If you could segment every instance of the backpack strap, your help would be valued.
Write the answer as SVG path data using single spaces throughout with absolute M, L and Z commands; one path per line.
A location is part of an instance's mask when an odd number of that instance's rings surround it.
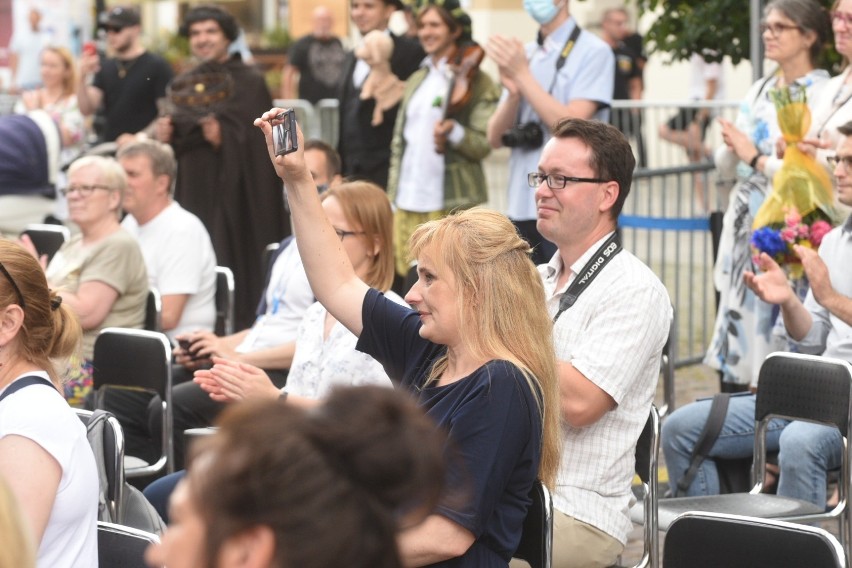
M 56 390 L 56 388 L 54 384 L 48 380 L 42 377 L 33 375 L 24 377 L 15 381 L 10 385 L 6 389 L 0 396 L 0 402 L 8 396 L 23 388 L 33 385 L 44 385 Z
M 725 421 L 731 393 L 718 393 L 713 397 L 707 420 L 692 451 L 689 468 L 678 481 L 676 486 L 675 497 L 686 492 L 697 474 L 699 468 L 712 449 L 720 433 Z

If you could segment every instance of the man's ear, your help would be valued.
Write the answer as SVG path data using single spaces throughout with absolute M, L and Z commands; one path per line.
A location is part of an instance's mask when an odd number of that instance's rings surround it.
M 609 211 L 612 209 L 618 198 L 620 193 L 620 189 L 618 183 L 614 181 L 606 182 L 600 206 L 600 211 Z
M 217 566 L 224 568 L 269 568 L 272 564 L 275 554 L 275 537 L 271 528 L 265 525 L 256 525 L 241 532 L 227 539 L 220 549 Z

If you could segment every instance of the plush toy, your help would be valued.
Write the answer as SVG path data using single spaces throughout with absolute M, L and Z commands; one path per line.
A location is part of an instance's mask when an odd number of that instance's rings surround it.
M 366 62 L 370 67 L 370 72 L 362 86 L 360 99 L 364 100 L 372 98 L 376 100 L 371 123 L 374 127 L 382 124 L 384 111 L 393 108 L 401 100 L 404 89 L 404 83 L 391 71 L 390 60 L 394 48 L 392 38 L 382 31 L 374 30 L 365 35 L 362 45 L 355 50 L 355 56 Z

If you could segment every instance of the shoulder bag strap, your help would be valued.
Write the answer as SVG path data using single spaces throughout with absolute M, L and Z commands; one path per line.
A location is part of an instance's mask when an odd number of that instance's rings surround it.
M 56 387 L 48 380 L 38 376 L 27 376 L 13 382 L 0 396 L 0 401 L 1 401 L 10 395 L 25 387 L 33 385 L 44 385 L 56 390 Z
M 696 475 L 700 466 L 708 455 L 716 441 L 724 424 L 730 398 L 730 393 L 717 393 L 713 398 L 707 420 L 692 451 L 689 467 L 683 476 L 678 480 L 675 495 L 676 497 L 686 492 Z

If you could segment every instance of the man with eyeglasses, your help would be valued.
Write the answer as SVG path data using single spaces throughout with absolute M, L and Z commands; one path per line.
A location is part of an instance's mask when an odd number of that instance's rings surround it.
M 798 245 L 793 248 L 800 259 L 810 286 L 803 302 L 789 285 L 785 271 L 766 253 L 761 253 L 758 263 L 761 273 L 744 272 L 744 282 L 762 301 L 779 306 L 787 335 L 800 352 L 852 361 L 852 216 L 823 237 L 818 252 Z M 767 452 L 778 452 L 779 478 L 776 494 L 811 502 L 820 507 L 826 507 L 827 472 L 840 467 L 842 438 L 837 428 L 799 421 L 787 423 L 773 421 L 767 439 Z M 712 493 L 716 488 L 700 481 L 700 477 L 714 476 L 714 460 L 751 457 L 754 444 L 754 423 L 756 395 L 730 397 L 725 420 L 718 438 L 700 468 L 712 468 L 700 473 L 687 489 L 688 496 Z M 663 428 L 661 442 L 673 487 L 690 465 L 691 455 L 709 413 L 710 401 L 699 401 L 681 408 L 666 419 Z M 852 206 L 852 121 L 837 128 L 842 136 L 834 156 L 828 157 L 833 169 L 838 200 L 843 205 Z
M 114 57 L 102 59 L 97 52 L 84 49 L 79 60 L 80 72 L 78 79 L 77 95 L 80 111 L 86 116 L 94 115 L 101 108 L 106 122 L 99 134 L 100 142 L 116 141 L 119 145 L 129 142 L 135 134 L 152 125 L 158 116 L 157 100 L 165 96 L 166 87 L 172 78 L 171 66 L 161 57 L 145 50 L 140 38 L 140 16 L 134 8 L 116 6 L 100 16 L 99 26 L 106 31 L 108 48 Z
M 615 564 L 632 527 L 627 511 L 630 505 L 636 443 L 648 418 L 655 391 L 662 351 L 673 315 L 667 289 L 646 265 L 620 246 L 616 222 L 631 186 L 635 160 L 627 138 L 612 125 L 597 121 L 562 119 L 554 126 L 552 139 L 544 146 L 537 171 L 527 175 L 536 202 L 538 231 L 559 248 L 549 263 L 540 266 L 549 311 L 555 320 L 553 334 L 557 357 L 561 399 L 563 452 L 554 500 L 554 568 L 606 566 Z
M 497 65 L 504 92 L 496 110 L 489 120 L 487 130 L 488 143 L 495 148 L 511 147 L 507 214 L 516 226 L 520 235 L 533 246 L 533 259 L 536 264 L 544 263 L 554 254 L 555 246 L 536 230 L 536 207 L 526 187 L 526 174 L 535 168 L 540 157 L 543 144 L 549 139 L 551 127 L 562 117 L 569 117 L 607 121 L 614 90 L 615 60 L 611 48 L 593 33 L 581 29 L 570 13 L 569 0 L 523 0 L 524 10 L 540 25 L 537 40 L 526 44 L 515 38 L 492 35 L 485 46 L 486 53 Z

